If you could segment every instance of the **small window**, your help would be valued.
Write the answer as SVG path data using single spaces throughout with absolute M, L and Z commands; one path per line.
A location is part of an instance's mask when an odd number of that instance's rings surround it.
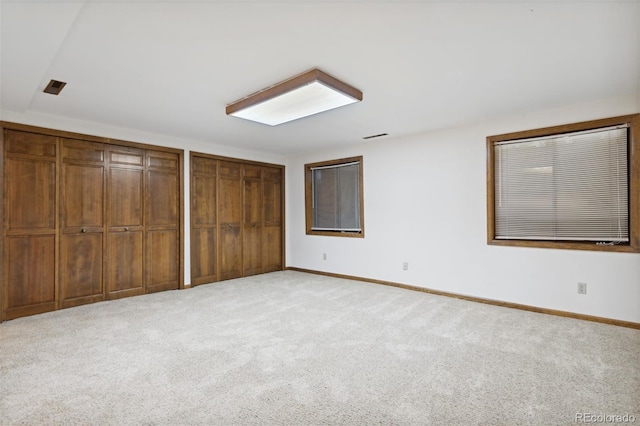
M 488 160 L 488 241 L 493 244 L 623 251 L 637 251 L 638 247 L 638 185 L 637 156 L 639 115 L 635 115 L 491 137 L 487 138 Z
M 358 237 L 364 237 L 364 225 L 362 183 L 362 156 L 305 165 L 305 176 L 306 222 L 307 234 L 335 236 Z

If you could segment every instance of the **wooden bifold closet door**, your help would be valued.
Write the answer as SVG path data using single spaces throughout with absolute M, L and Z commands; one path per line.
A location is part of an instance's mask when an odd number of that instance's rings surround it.
M 95 137 L 2 122 L 2 143 L 0 147 L 3 184 L 2 256 L 1 310 L 0 321 L 83 304 L 182 287 L 181 159 L 183 151 L 167 148 L 151 149 L 146 145 L 121 141 L 117 143 Z
M 196 285 L 274 271 L 283 270 L 283 177 L 284 167 L 214 156 L 209 154 L 191 153 L 191 284 Z
M 246 165 L 244 168 L 243 185 L 243 253 L 242 257 L 243 263 L 243 275 L 246 276 L 262 273 L 262 251 L 263 213 L 262 208 L 263 204 L 262 195 L 262 167 Z
M 2 318 L 6 320 L 53 310 L 57 307 L 55 298 L 57 270 L 56 261 L 58 224 L 57 215 L 57 186 L 59 173 L 56 166 L 58 148 L 56 137 L 23 132 L 3 131 L 4 145 L 4 195 L 3 199 L 4 221 L 3 291 Z
M 144 150 L 138 148 L 111 146 L 108 152 L 109 165 L 107 195 L 107 230 L 108 234 L 107 241 L 107 298 L 112 299 L 135 295 L 144 294 L 144 286 L 143 276 L 144 268 L 143 253 L 144 231 Z
M 219 192 L 218 203 L 220 236 L 218 240 L 218 256 L 220 268 L 220 280 L 242 277 L 242 258 L 243 252 L 242 241 L 242 164 L 230 162 L 219 163 Z
M 192 156 L 191 161 L 191 278 L 191 284 L 194 285 L 218 281 L 218 272 L 216 255 L 217 237 L 217 177 L 218 161 L 208 158 Z
M 62 308 L 104 300 L 104 285 L 103 262 L 105 247 L 105 148 L 103 144 L 82 141 L 62 139 L 62 186 L 61 273 L 59 300 Z
M 263 170 L 263 180 L 262 184 L 263 192 L 262 199 L 263 221 L 262 244 L 262 272 L 271 272 L 283 269 L 283 223 L 284 219 L 283 210 L 283 193 L 284 189 L 283 180 L 283 170 L 277 168 L 265 167 Z
M 155 292 L 179 288 L 180 279 L 181 275 L 179 265 L 175 260 L 180 258 L 180 205 L 178 201 L 180 192 L 179 158 L 176 154 L 157 151 L 147 151 L 146 225 L 145 260 L 145 284 L 146 292 Z

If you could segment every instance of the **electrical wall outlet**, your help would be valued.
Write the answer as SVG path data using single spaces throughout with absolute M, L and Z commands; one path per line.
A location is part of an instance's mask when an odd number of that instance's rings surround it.
M 577 293 L 580 294 L 587 294 L 587 283 L 586 283 L 581 282 L 577 283 Z
M 323 253 L 323 260 L 327 260 L 327 254 L 325 253 Z
M 404 271 L 408 270 L 409 265 L 408 262 L 404 262 L 403 265 L 403 270 L 406 270 Z

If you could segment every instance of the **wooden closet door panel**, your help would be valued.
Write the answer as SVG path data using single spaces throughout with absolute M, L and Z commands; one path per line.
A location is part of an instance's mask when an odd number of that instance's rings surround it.
M 220 280 L 241 277 L 243 272 L 242 263 L 243 250 L 242 245 L 243 195 L 242 174 L 242 165 L 238 163 L 220 161 L 219 166 L 218 219 L 219 225 L 219 258 Z
M 57 138 L 53 136 L 17 130 L 6 129 L 4 132 L 4 145 L 7 156 L 30 156 L 33 158 L 48 158 L 55 159 L 58 151 L 57 146 Z
M 109 177 L 109 225 L 111 228 L 116 227 L 143 227 L 143 169 L 123 169 L 111 167 Z
M 243 229 L 243 267 L 244 269 L 243 276 L 248 276 L 262 273 L 262 226 L 256 226 L 254 227 L 250 226 Z
M 262 252 L 263 260 L 263 272 L 270 272 L 282 270 L 282 230 L 280 227 L 272 226 L 264 227 Z
M 260 179 L 245 179 L 244 184 L 244 224 L 262 224 L 262 184 Z
M 148 193 L 147 226 L 165 226 L 176 227 L 178 222 L 178 189 L 177 187 L 178 181 L 176 173 L 151 170 L 148 174 Z
M 191 251 L 191 267 L 192 285 L 214 282 L 217 281 L 216 254 L 216 245 L 217 241 L 215 228 L 201 228 L 192 230 Z
M 56 162 L 13 158 L 8 158 L 5 163 L 7 180 L 7 202 L 6 211 L 8 231 L 23 230 L 32 231 L 46 229 L 54 230 L 56 213 Z
M 69 307 L 104 300 L 103 275 L 103 235 L 100 231 L 95 233 L 83 233 L 64 235 L 62 241 L 62 268 L 61 291 L 61 308 Z
M 63 215 L 64 228 L 102 228 L 104 223 L 104 167 L 99 165 L 65 164 L 63 175 L 63 204 L 64 208 Z
M 267 180 L 265 179 L 263 183 L 264 199 L 264 217 L 265 225 L 281 226 L 282 222 L 282 182 L 279 180 Z
M 192 203 L 193 225 L 200 227 L 216 227 L 216 176 L 193 176 L 192 195 Z
M 108 290 L 110 299 L 140 294 L 144 294 L 143 275 L 143 231 L 122 231 L 120 232 L 110 232 L 108 244 L 108 263 L 109 267 L 108 276 Z
M 162 291 L 172 289 L 176 289 L 179 287 L 178 264 L 178 234 L 177 230 L 155 230 L 147 232 L 147 245 L 146 249 L 147 257 L 147 261 L 145 266 L 147 279 L 145 286 L 147 292 Z
M 220 191 L 218 203 L 219 219 L 219 224 L 235 224 L 240 225 L 243 217 L 242 213 L 243 209 L 242 197 L 243 193 L 242 187 L 241 168 L 241 164 L 235 163 L 230 163 L 220 162 L 220 179 L 219 183 L 220 187 Z
M 86 164 L 104 164 L 105 158 L 105 146 L 100 143 L 86 141 L 74 139 L 63 139 L 62 152 L 62 157 L 65 162 L 76 162 Z
M 241 230 L 240 226 L 234 226 L 228 225 L 220 228 L 220 244 L 219 248 L 220 256 L 220 279 L 223 280 L 241 277 L 242 275 L 242 249 Z
M 55 235 L 33 235 L 29 236 L 11 236 L 6 239 L 5 252 L 6 260 L 5 267 L 7 279 L 5 281 L 5 302 L 6 306 L 4 319 L 12 319 L 22 316 L 50 311 L 55 309 L 55 250 L 56 240 Z
M 110 145 L 109 150 L 108 161 L 111 166 L 118 166 L 138 168 L 144 167 L 144 149 L 129 147 L 114 145 Z

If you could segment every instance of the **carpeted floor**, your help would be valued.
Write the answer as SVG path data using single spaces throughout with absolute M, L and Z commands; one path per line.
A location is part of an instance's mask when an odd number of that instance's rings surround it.
M 384 286 L 286 271 L 201 286 L 185 291 L 173 291 L 84 306 L 0 323 L 0 424 L 219 425 L 254 424 L 392 424 L 400 425 L 485 424 L 573 424 L 579 415 L 631 415 L 640 423 L 640 331 L 636 330 L 480 304 Z

